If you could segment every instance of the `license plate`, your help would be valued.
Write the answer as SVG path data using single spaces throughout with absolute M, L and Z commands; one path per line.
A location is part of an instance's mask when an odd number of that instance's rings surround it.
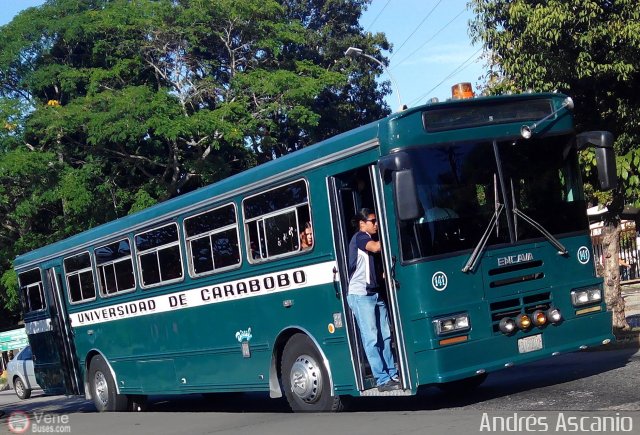
M 526 353 L 539 350 L 543 348 L 542 338 L 542 334 L 535 335 L 519 339 L 518 342 L 518 348 L 520 353 Z

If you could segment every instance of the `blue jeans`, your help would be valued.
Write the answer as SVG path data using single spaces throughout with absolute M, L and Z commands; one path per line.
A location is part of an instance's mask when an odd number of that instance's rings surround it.
M 347 301 L 355 317 L 360 333 L 365 352 L 374 377 L 378 386 L 386 383 L 393 377 L 397 375 L 393 354 L 391 348 L 391 337 L 387 307 L 384 301 L 379 298 L 378 293 L 370 295 L 347 295 Z

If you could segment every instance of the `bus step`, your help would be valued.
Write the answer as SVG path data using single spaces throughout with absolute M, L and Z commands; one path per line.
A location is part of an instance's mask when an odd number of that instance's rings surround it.
M 408 396 L 412 395 L 411 389 L 403 390 L 399 389 L 390 391 L 381 392 L 376 388 L 372 388 L 361 391 L 361 396 L 373 397 L 376 396 Z

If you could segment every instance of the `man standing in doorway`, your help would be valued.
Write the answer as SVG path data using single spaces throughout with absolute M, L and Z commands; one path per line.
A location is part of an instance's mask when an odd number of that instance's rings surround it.
M 373 238 L 378 232 L 378 225 L 376 217 L 372 210 L 363 207 L 352 221 L 358 230 L 351 240 L 349 246 L 349 285 L 347 298 L 349 306 L 354 314 L 361 336 L 365 352 L 379 391 L 390 391 L 399 389 L 400 385 L 391 347 L 391 337 L 387 307 L 379 292 L 380 290 L 375 266 L 374 255 L 381 251 L 381 243 Z

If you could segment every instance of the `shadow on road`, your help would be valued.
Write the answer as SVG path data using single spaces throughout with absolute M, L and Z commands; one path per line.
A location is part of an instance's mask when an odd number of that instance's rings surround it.
M 475 390 L 456 395 L 444 393 L 436 387 L 427 387 L 420 390 L 418 395 L 405 397 L 358 398 L 349 401 L 348 410 L 357 412 L 376 411 L 398 411 L 437 410 L 470 406 L 482 402 L 546 387 L 565 383 L 602 374 L 625 366 L 637 349 L 620 349 L 608 351 L 585 352 L 557 356 L 547 360 L 515 367 L 492 373 L 484 384 Z M 289 412 L 285 399 L 270 399 L 267 393 L 230 394 L 214 395 L 207 399 L 199 395 L 178 397 L 150 397 L 149 411 L 154 412 Z

